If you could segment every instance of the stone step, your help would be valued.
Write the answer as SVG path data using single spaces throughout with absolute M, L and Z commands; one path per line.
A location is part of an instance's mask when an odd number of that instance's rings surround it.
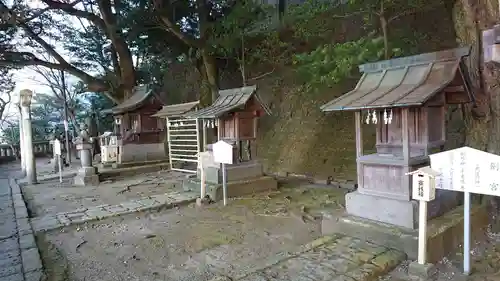
M 232 181 L 228 182 L 227 187 L 228 197 L 231 198 L 236 197 L 240 197 L 245 195 L 277 189 L 277 181 L 273 177 L 267 176 L 264 176 L 255 178 L 237 181 Z M 207 183 L 206 184 L 206 194 L 214 201 L 219 201 L 223 199 L 223 195 L 222 184 Z M 200 192 L 200 186 L 201 184 L 199 178 L 191 178 L 183 180 L 182 186 L 184 191 L 195 192 Z
M 339 218 L 333 215 L 323 214 L 321 229 L 324 236 L 333 233 L 340 233 L 381 244 L 397 249 L 406 253 L 410 259 L 417 259 L 418 251 L 418 230 L 408 229 L 357 217 L 348 215 L 347 214 Z M 463 242 L 463 206 L 459 206 L 441 216 L 428 221 L 427 228 L 427 262 L 434 263 L 456 250 Z M 471 223 L 472 237 L 473 241 L 481 241 L 484 237 L 485 229 L 488 223 L 488 217 L 486 205 L 472 205 L 471 212 Z
M 335 234 L 322 237 L 302 246 L 300 251 L 289 256 L 285 256 L 273 263 L 249 273 L 239 276 L 234 276 L 231 280 L 246 281 L 275 280 L 343 281 L 371 281 L 387 274 L 394 269 L 403 261 L 406 259 L 406 255 L 401 251 L 372 243 L 364 240 L 339 234 Z M 216 280 L 226 280 L 224 279 L 213 279 Z

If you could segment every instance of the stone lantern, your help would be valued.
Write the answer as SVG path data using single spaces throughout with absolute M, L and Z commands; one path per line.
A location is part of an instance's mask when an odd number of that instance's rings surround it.
M 78 186 L 99 185 L 99 177 L 96 172 L 96 168 L 92 166 L 92 156 L 91 152 L 92 146 L 92 140 L 89 136 L 89 134 L 85 125 L 82 125 L 79 137 L 75 139 L 76 149 L 79 153 L 81 162 L 81 167 L 78 171 L 74 179 L 74 184 Z

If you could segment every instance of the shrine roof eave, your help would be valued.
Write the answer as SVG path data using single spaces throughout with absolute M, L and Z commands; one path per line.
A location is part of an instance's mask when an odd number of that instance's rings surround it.
M 134 88 L 134 92 L 132 96 L 121 103 L 110 109 L 102 111 L 103 113 L 116 115 L 128 112 L 136 109 L 142 105 L 153 93 L 152 89 L 147 85 L 139 85 Z
M 364 72 L 355 88 L 351 91 L 329 102 L 321 107 L 323 112 L 338 111 L 347 111 L 369 109 L 423 106 L 428 101 L 451 84 L 459 80 L 470 102 L 474 100 L 472 94 L 466 66 L 462 60 L 463 56 L 468 55 L 470 48 L 460 48 L 445 51 L 414 56 L 412 57 L 395 59 L 395 62 L 386 61 L 378 63 L 368 64 L 360 66 L 360 70 Z
M 195 109 L 199 106 L 200 101 L 195 101 L 193 102 L 192 102 L 177 104 L 163 106 L 161 110 L 151 116 L 155 117 L 165 118 L 174 117 L 179 117 L 185 115 L 186 113 Z
M 256 92 L 257 88 L 254 84 L 253 86 L 247 86 L 239 88 L 224 90 L 219 91 L 219 96 L 215 102 L 210 106 L 201 109 L 197 111 L 188 112 L 185 116 L 190 118 L 211 119 L 215 119 L 220 117 L 225 114 L 237 109 L 245 106 L 252 96 L 254 96 L 263 109 L 267 114 L 271 115 L 271 111 Z

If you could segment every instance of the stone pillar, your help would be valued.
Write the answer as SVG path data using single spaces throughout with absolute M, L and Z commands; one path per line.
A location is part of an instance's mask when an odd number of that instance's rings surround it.
M 96 168 L 92 166 L 92 156 L 91 154 L 92 144 L 84 140 L 79 140 L 76 144 L 76 148 L 79 153 L 81 162 L 81 167 L 78 171 L 74 179 L 74 184 L 78 186 L 99 185 L 99 177 L 96 172 Z
M 25 176 L 26 176 L 26 159 L 25 152 L 26 152 L 24 136 L 23 129 L 23 119 L 22 114 L 21 103 L 17 104 L 19 111 L 19 131 L 20 137 L 19 135 L 20 141 L 20 149 L 21 165 L 22 175 Z
M 33 137 L 31 119 L 30 109 L 31 101 L 33 94 L 31 90 L 25 90 L 20 90 L 20 100 L 22 116 L 22 124 L 24 139 L 24 144 L 26 160 L 26 177 L 28 184 L 37 184 L 36 166 L 34 154 L 33 149 Z

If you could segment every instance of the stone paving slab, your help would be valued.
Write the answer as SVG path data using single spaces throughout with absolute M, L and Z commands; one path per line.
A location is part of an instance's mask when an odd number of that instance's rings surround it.
M 53 215 L 49 215 L 41 217 L 31 218 L 31 224 L 35 232 L 40 232 L 52 230 L 71 225 L 80 224 L 86 222 L 104 219 L 110 217 L 119 216 L 136 212 L 145 211 L 160 208 L 171 208 L 175 206 L 188 204 L 194 202 L 198 196 L 198 193 L 190 192 L 172 192 L 150 196 L 139 199 L 135 199 L 115 205 L 108 205 L 108 204 L 75 210 L 68 212 L 64 212 Z
M 233 280 L 244 281 L 287 281 L 291 280 L 298 281 L 371 281 L 386 274 L 392 270 L 399 264 L 406 259 L 406 255 L 398 250 L 388 248 L 355 238 L 341 235 L 332 235 L 323 237 L 303 246 L 301 251 L 289 257 L 254 272 L 233 278 Z
M 10 179 L 0 178 L 0 190 L 8 189 L 11 192 L 9 198 L 11 207 L 0 210 L 0 220 L 5 223 L 1 226 L 6 226 L 15 234 L 7 239 L 0 236 L 0 281 L 8 280 L 11 281 L 39 281 L 44 280 L 45 276 L 42 264 L 31 225 L 29 221 L 27 209 L 21 190 L 14 179 Z M 11 221 L 15 223 L 7 223 Z

